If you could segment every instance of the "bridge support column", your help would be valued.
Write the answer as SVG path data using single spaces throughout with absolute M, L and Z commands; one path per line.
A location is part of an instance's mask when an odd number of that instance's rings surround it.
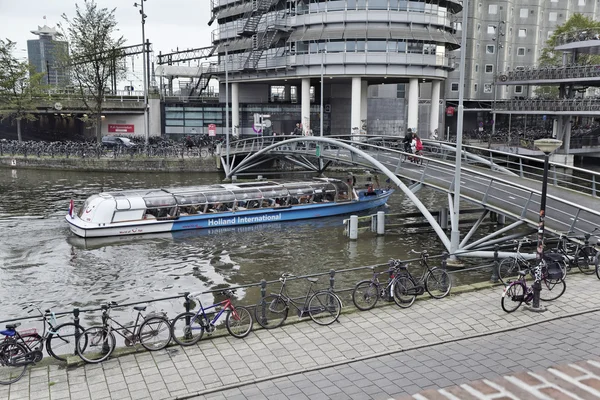
M 497 224 L 500 225 L 504 225 L 506 221 L 506 219 L 505 215 L 499 214 L 497 214 Z
M 416 132 L 418 128 L 418 105 L 419 86 L 417 78 L 411 78 L 409 82 L 408 101 L 407 129 L 409 128 Z
M 355 136 L 360 134 L 361 120 L 361 94 L 362 86 L 360 77 L 352 77 L 351 96 L 351 130 L 352 140 L 357 140 L 359 139 Z
M 301 84 L 301 118 L 302 128 L 304 135 L 310 128 L 310 79 L 304 77 Z
M 440 211 L 439 215 L 440 227 L 443 229 L 448 229 L 448 218 L 449 212 L 448 208 L 442 208 Z
M 360 113 L 361 125 L 359 125 L 360 130 L 360 134 L 367 134 L 368 105 L 368 81 L 361 81 L 361 94 Z
M 239 83 L 231 83 L 232 103 L 232 133 L 233 137 L 237 139 L 239 137 L 240 131 L 239 133 L 240 128 L 239 109 Z
M 432 96 L 431 100 L 430 121 L 430 125 L 428 135 L 429 138 L 433 138 L 435 129 L 436 131 L 439 127 L 439 118 L 440 114 L 439 112 L 440 104 L 439 106 L 440 98 L 440 94 L 441 82 L 435 79 L 432 83 Z

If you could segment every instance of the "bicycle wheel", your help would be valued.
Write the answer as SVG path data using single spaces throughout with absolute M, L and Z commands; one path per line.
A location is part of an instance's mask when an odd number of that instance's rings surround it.
M 322 291 L 319 291 L 312 295 L 308 303 L 308 314 L 313 321 L 320 325 L 327 325 L 331 324 L 337 320 L 341 312 L 341 301 L 337 295 L 327 289 Z
M 256 320 L 263 328 L 270 329 L 276 328 L 282 325 L 287 318 L 289 309 L 286 301 L 280 295 L 268 295 L 258 303 L 255 309 L 255 316 Z
M 503 284 L 507 285 L 509 278 L 513 278 L 517 277 L 519 269 L 519 265 L 516 258 L 506 258 L 501 261 L 498 268 L 498 277 Z
M 24 361 L 24 356 L 27 352 L 27 349 L 21 343 L 6 343 L 0 346 L 0 384 L 9 385 L 19 380 L 25 373 L 29 363 Z
M 524 285 L 520 282 L 513 282 L 506 287 L 502 295 L 501 304 L 502 308 L 505 312 L 510 313 L 514 311 L 519 308 L 522 303 L 524 299 L 525 293 L 525 289 Z
M 178 344 L 184 346 L 189 346 L 197 343 L 202 338 L 204 331 L 204 327 L 201 320 L 202 316 L 199 314 L 197 318 L 195 313 L 189 312 L 185 312 L 175 317 L 171 324 L 171 334 L 174 341 Z
M 393 297 L 395 302 L 399 307 L 403 308 L 407 308 L 411 307 L 415 300 L 417 296 L 416 291 L 416 285 L 412 277 L 406 276 L 397 276 L 393 284 Z
M 542 279 L 541 286 L 542 284 L 542 289 L 540 293 L 540 300 L 547 301 L 552 301 L 557 299 L 563 295 L 566 289 L 566 283 L 564 279 Z
M 172 335 L 171 332 L 171 326 L 167 318 L 155 316 L 157 317 L 151 317 L 145 320 L 141 325 L 138 333 L 140 342 L 144 348 L 150 351 L 155 351 L 163 349 L 168 345 L 171 340 Z
M 356 284 L 356 285 L 352 293 L 352 300 L 356 308 L 363 311 L 369 310 L 373 308 L 377 304 L 379 297 L 379 290 L 378 285 L 374 283 L 370 280 L 365 280 Z
M 115 335 L 103 326 L 94 326 L 83 331 L 76 341 L 76 349 L 79 356 L 85 361 L 89 363 L 98 363 L 108 359 L 114 350 L 116 345 Z
M 246 307 L 236 306 L 234 309 L 229 311 L 227 315 L 225 323 L 227 329 L 231 335 L 237 338 L 243 338 L 248 335 L 251 331 L 253 326 L 253 320 L 252 316 L 250 312 Z
M 79 326 L 72 322 L 68 322 L 60 325 L 51 330 L 45 344 L 48 354 L 54 358 L 61 361 L 67 361 L 67 357 L 77 355 L 76 346 L 77 338 L 81 335 L 84 330 L 81 326 Z M 83 348 L 87 347 L 86 336 L 81 344 Z
M 452 287 L 452 281 L 450 276 L 445 270 L 435 267 L 434 266 L 428 274 L 425 279 L 425 288 L 431 297 L 438 299 L 440 299 L 448 295 Z
M 592 275 L 595 271 L 595 264 L 594 266 L 595 261 L 596 251 L 592 246 L 585 246 L 580 249 L 577 253 L 576 258 L 578 267 L 581 272 L 587 275 Z

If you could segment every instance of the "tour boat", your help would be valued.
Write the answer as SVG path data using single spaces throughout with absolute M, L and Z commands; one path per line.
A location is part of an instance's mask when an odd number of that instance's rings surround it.
M 259 181 L 164 189 L 141 189 L 102 193 L 90 196 L 76 213 L 72 199 L 66 219 L 72 232 L 81 237 L 102 237 L 179 231 L 184 230 L 228 227 L 262 223 L 298 220 L 354 213 L 384 205 L 394 190 L 376 188 L 368 184 L 366 189 L 356 190 L 343 181 L 330 178 L 316 178 L 312 181 L 290 182 Z

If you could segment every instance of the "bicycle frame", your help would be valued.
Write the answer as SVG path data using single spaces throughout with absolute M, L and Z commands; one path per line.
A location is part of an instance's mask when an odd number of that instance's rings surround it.
M 141 327 L 140 321 L 140 317 L 144 318 L 143 317 L 141 311 L 138 312 L 135 323 L 132 327 L 126 327 L 115 320 L 110 316 L 111 307 L 107 307 L 103 310 L 102 321 L 102 325 L 107 329 L 107 333 L 115 332 L 124 339 L 130 340 L 133 345 L 139 340 L 139 327 Z M 119 326 L 115 329 L 112 324 L 109 324 L 109 321 Z M 120 331 L 125 331 L 126 333 L 125 335 Z M 129 329 L 129 328 L 133 328 L 133 331 Z
M 199 304 L 199 308 L 195 315 L 194 314 L 194 319 L 201 315 L 202 315 L 202 319 L 206 325 L 210 324 L 214 325 L 225 311 L 228 310 L 235 312 L 235 309 L 232 303 L 230 297 L 218 303 L 213 304 L 209 306 L 205 307 L 202 304 L 200 298 L 195 297 Z M 213 318 L 210 322 L 208 316 L 205 312 L 208 310 L 221 306 L 223 307 L 218 311 Z
M 287 292 L 286 287 L 286 280 L 283 280 L 282 285 L 278 294 L 278 295 L 282 297 L 286 303 L 289 308 L 290 303 L 295 307 L 299 314 L 302 315 L 304 311 L 308 308 L 308 302 L 310 295 L 316 292 L 312 289 L 313 283 L 311 282 L 302 306 L 302 308 L 298 307 L 299 302 L 295 301 Z
M 15 335 L 11 337 L 7 336 L 0 343 L 0 345 L 9 342 L 14 342 L 22 344 L 28 351 L 32 351 L 36 349 L 42 350 L 45 342 L 49 335 L 54 332 L 53 330 L 55 326 L 57 326 L 55 314 L 47 310 L 44 314 L 38 309 L 42 317 L 43 325 L 43 331 L 41 335 L 36 332 L 38 331 L 23 335 L 15 329 Z M 46 327 L 48 324 L 48 330 Z

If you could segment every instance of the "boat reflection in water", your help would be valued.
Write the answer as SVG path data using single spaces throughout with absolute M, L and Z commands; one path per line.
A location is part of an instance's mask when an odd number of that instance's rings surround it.
M 371 186 L 363 190 L 356 191 L 344 182 L 336 179 L 318 178 L 312 181 L 279 183 L 270 181 L 233 184 L 222 184 L 172 189 L 137 190 L 103 193 L 89 197 L 75 215 L 72 208 L 66 217 L 72 232 L 81 237 L 126 236 L 199 229 L 213 234 L 218 233 L 223 229 L 247 225 L 309 219 L 361 212 L 385 204 L 393 190 L 387 189 L 375 189 Z

